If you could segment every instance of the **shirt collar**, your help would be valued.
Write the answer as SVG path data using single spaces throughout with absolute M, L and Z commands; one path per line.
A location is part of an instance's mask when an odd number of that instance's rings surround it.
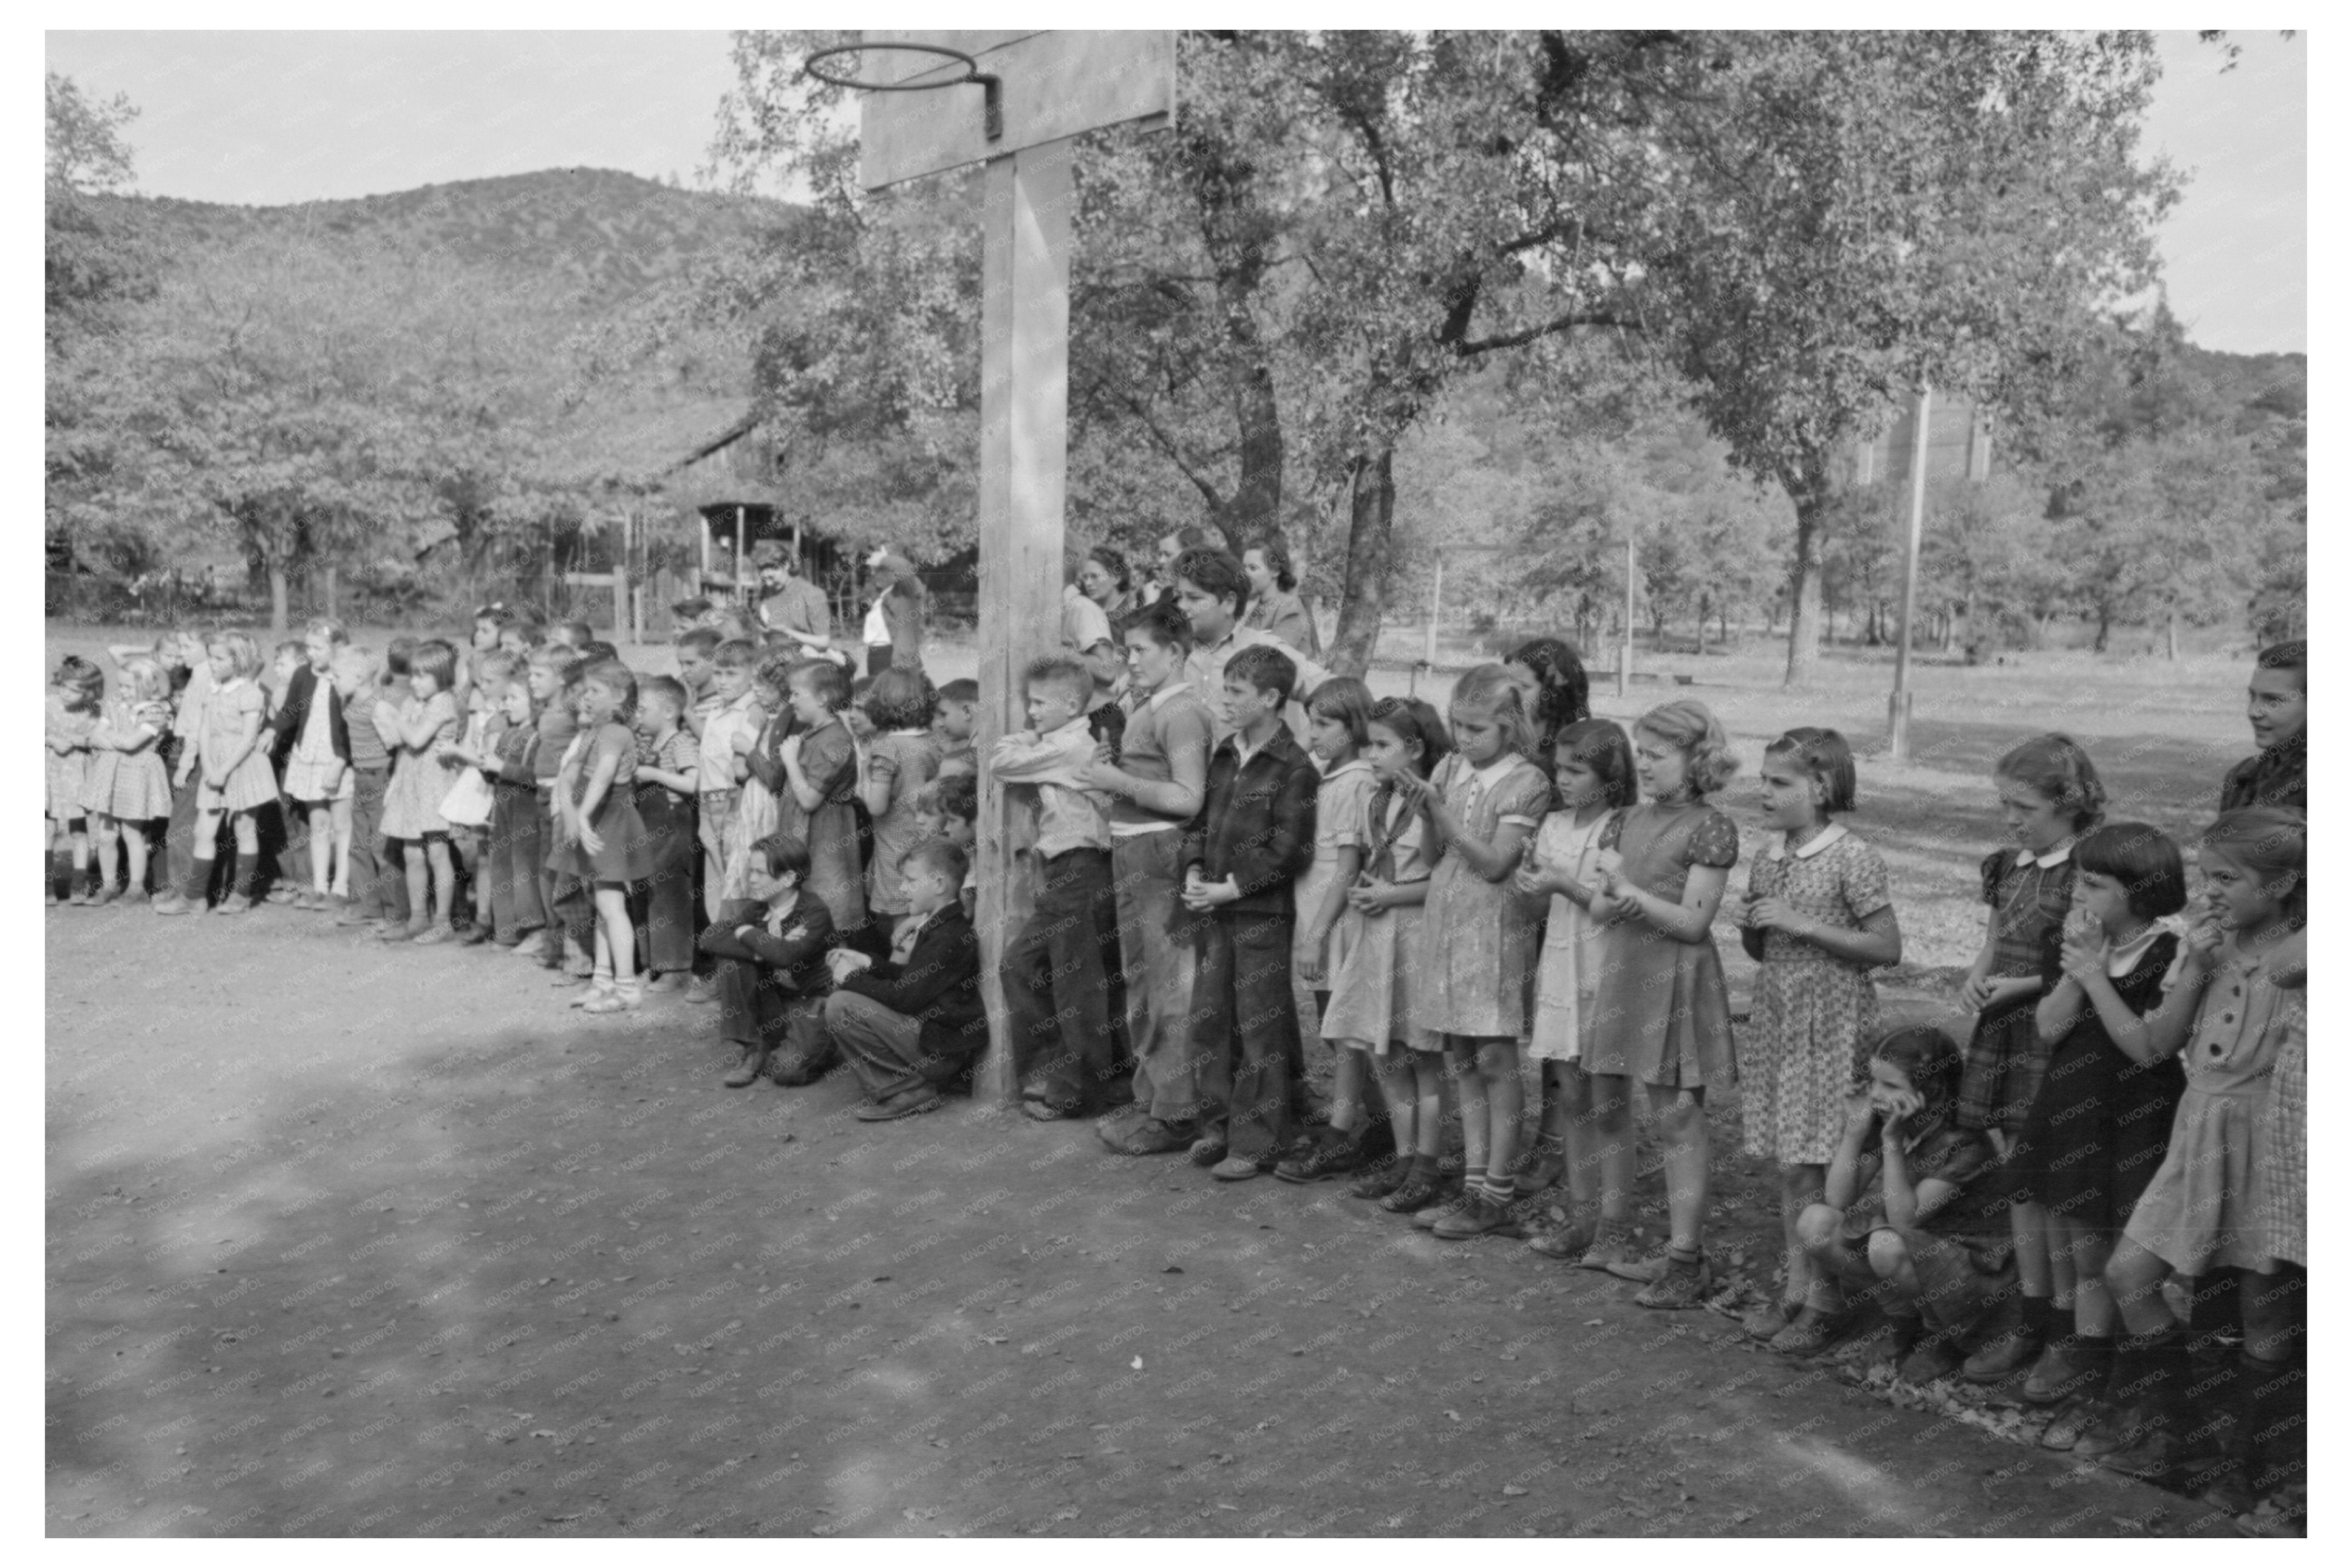
M 2162 921 L 2153 922 L 2141 933 L 2127 943 L 2111 950 L 2106 970 L 2111 978 L 2119 978 L 2129 973 L 2158 937 L 2167 933 Z
M 1191 689 L 1190 682 L 1182 679 L 1174 679 L 1158 689 L 1145 701 L 1143 705 L 1146 709 L 1153 708 L 1180 692 Z
M 1844 825 L 1832 823 L 1822 832 L 1801 848 L 1792 851 L 1796 859 L 1811 858 L 1847 835 Z M 1770 859 L 1783 859 L 1790 858 L 1791 852 L 1788 847 L 1792 835 L 1785 833 L 1769 852 Z
M 1083 714 L 1039 738 L 1044 741 L 1059 742 L 1088 731 L 1087 717 Z
M 2031 851 L 2021 849 L 2014 862 L 2017 868 L 2037 866 L 2043 869 L 2052 868 L 2065 863 L 2070 858 L 2078 836 L 2070 835 L 2051 849 L 2039 857 L 2034 856 Z

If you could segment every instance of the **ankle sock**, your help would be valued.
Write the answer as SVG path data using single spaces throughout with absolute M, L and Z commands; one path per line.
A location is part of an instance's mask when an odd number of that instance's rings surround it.
M 1511 1179 L 1507 1174 L 1499 1176 L 1490 1172 L 1480 1183 L 1481 1191 L 1489 1201 L 1498 1205 L 1507 1204 L 1515 1196 L 1515 1189 Z

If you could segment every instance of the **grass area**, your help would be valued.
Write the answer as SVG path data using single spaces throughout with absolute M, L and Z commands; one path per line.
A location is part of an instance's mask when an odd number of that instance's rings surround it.
M 2209 654 L 2176 662 L 2065 651 L 2006 655 L 2004 663 L 1969 667 L 1932 658 L 1914 663 L 1913 762 L 1896 764 L 1884 756 L 1891 649 L 1830 649 L 1812 685 L 1800 692 L 1782 689 L 1780 645 L 1751 636 L 1733 653 L 1637 653 L 1636 680 L 1620 699 L 1611 671 L 1595 671 L 1592 706 L 1597 715 L 1629 722 L 1645 707 L 1672 696 L 1697 698 L 1717 711 L 1745 765 L 1718 801 L 1742 827 L 1743 860 L 1732 885 L 1745 888 L 1745 861 L 1766 845 L 1758 819 L 1754 767 L 1769 740 L 1794 724 L 1831 725 L 1849 736 L 1860 759 L 1860 805 L 1849 824 L 1885 856 L 1906 941 L 1906 963 L 1887 978 L 1897 987 L 1941 990 L 1956 984 L 1982 936 L 1976 868 L 1983 855 L 2005 842 L 1990 772 L 2001 752 L 2034 732 L 2064 729 L 2089 747 L 2110 793 L 2110 815 L 2149 821 L 2180 837 L 2210 819 L 2224 770 L 2252 749 L 2242 713 L 2248 660 Z M 1402 626 L 1385 634 L 1369 683 L 1378 695 L 1402 694 L 1415 686 L 1420 633 Z M 74 651 L 100 659 L 108 642 L 144 640 L 135 629 L 48 623 L 48 659 Z M 1468 642 L 1441 642 L 1436 671 L 1417 677 L 1422 694 L 1440 702 L 1456 672 L 1493 654 Z M 935 680 L 973 675 L 977 650 L 968 637 L 940 638 L 926 658 Z M 675 668 L 666 645 L 622 650 L 635 667 L 651 674 Z M 1736 989 L 1743 984 L 1748 964 L 1727 921 L 1718 934 Z M 361 640 L 383 642 L 390 631 L 360 633 Z

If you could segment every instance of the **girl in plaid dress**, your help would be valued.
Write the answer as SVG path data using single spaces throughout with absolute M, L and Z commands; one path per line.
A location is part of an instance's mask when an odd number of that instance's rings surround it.
M 1958 1000 L 1979 1016 L 1965 1053 L 1957 1124 L 1986 1132 L 2002 1156 L 2007 1156 L 2039 1092 L 2050 1056 L 2036 1025 L 2044 945 L 2072 908 L 2075 872 L 2071 852 L 2077 838 L 2101 820 L 2106 794 L 2085 751 L 2064 734 L 2049 733 L 2022 743 L 2000 758 L 1994 773 L 2003 816 L 2018 849 L 1993 851 L 1979 867 L 1983 897 L 1990 907 L 1985 939 Z M 2023 1329 L 1969 1357 L 1970 1380 L 1997 1382 L 2040 1355 L 2057 1284 L 2048 1248 L 2046 1209 L 2029 1196 L 2016 1202 L 2011 1217 L 2024 1309 Z
M 1759 963 L 1744 1051 L 1743 1126 L 1748 1154 L 1779 1162 L 1785 1263 L 1781 1300 L 1749 1315 L 1745 1330 L 1785 1354 L 1811 1354 L 1827 1345 L 1840 1304 L 1836 1281 L 1816 1269 L 1797 1228 L 1801 1214 L 1822 1200 L 1827 1168 L 1843 1138 L 1846 1095 L 1866 1070 L 1868 1043 L 1878 1035 L 1877 1002 L 1869 970 L 1900 961 L 1902 939 L 1878 852 L 1832 818 L 1854 807 L 1855 773 L 1851 749 L 1838 731 L 1806 727 L 1787 731 L 1768 748 L 1760 769 L 1765 826 L 1781 830 L 1782 841 L 1755 861 L 1739 913 L 1743 948 Z

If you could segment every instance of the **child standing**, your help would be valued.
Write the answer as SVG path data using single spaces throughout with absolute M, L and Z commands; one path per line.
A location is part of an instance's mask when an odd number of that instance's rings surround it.
M 960 901 L 968 921 L 974 915 L 975 884 L 971 867 L 976 854 L 977 777 L 970 773 L 938 775 L 918 796 L 919 845 L 936 837 L 953 846 L 965 856 L 967 869 L 960 889 Z M 915 918 L 911 906 L 907 920 Z
M 2152 1061 L 2183 1054 L 2186 1079 L 2163 1163 L 2134 1208 L 2104 1277 L 2129 1337 L 2117 1349 L 2111 1389 L 2129 1396 L 2110 1420 L 2093 1425 L 2074 1450 L 2128 1474 L 2152 1479 L 2176 1473 L 2194 1454 L 2191 1415 L 2218 1408 L 2236 1417 L 2227 1451 L 2238 1469 L 2264 1439 L 2301 1442 L 2303 1383 L 2294 1363 L 2300 1302 L 2283 1279 L 2270 1241 L 2253 1166 L 2258 1125 L 2277 1055 L 2301 1025 L 2305 1001 L 2299 982 L 2306 908 L 2305 823 L 2300 813 L 2255 806 L 2221 815 L 2200 841 L 2205 897 L 2165 996 L 2138 1036 L 2116 1041 L 2135 1059 Z M 2183 1340 L 2160 1288 L 2168 1275 L 2201 1276 L 2225 1270 L 2235 1274 L 2244 1334 L 2243 1356 L 2221 1387 L 2190 1389 Z
M 246 634 L 229 631 L 211 639 L 207 650 L 214 684 L 207 701 L 198 761 L 198 799 L 194 841 L 196 854 L 177 907 L 157 906 L 158 912 L 177 914 L 190 908 L 201 911 L 214 865 L 210 855 L 224 816 L 232 826 L 236 849 L 236 880 L 215 912 L 240 914 L 254 905 L 260 868 L 257 811 L 278 799 L 277 782 L 260 742 L 266 701 L 257 681 L 261 661 L 257 645 Z
M 637 719 L 642 757 L 636 767 L 635 804 L 648 838 L 654 869 L 634 897 L 637 942 L 653 977 L 648 992 L 682 992 L 694 961 L 698 921 L 693 898 L 694 860 L 698 852 L 695 808 L 700 773 L 699 753 L 694 736 L 683 727 L 688 695 L 682 683 L 667 676 L 649 677 L 640 687 Z
M 1321 1026 L 1324 1037 L 1352 1055 L 1367 1055 L 1388 1112 L 1396 1157 L 1364 1173 L 1350 1187 L 1351 1196 L 1380 1201 L 1391 1212 L 1414 1213 L 1439 1198 L 1442 1042 L 1413 1025 L 1413 995 L 1420 929 L 1435 845 L 1418 790 L 1396 781 L 1405 772 L 1424 781 L 1451 748 L 1435 710 L 1417 699 L 1389 699 L 1375 703 L 1367 723 L 1365 753 L 1378 784 L 1363 805 L 1363 863 L 1349 891 L 1339 959 Z
M 365 924 L 381 911 L 379 882 L 387 879 L 381 851 L 381 823 L 392 758 L 375 722 L 378 696 L 375 658 L 367 650 L 347 646 L 335 654 L 331 673 L 344 719 L 352 777 L 345 885 L 348 891 L 335 921 L 340 926 Z
M 541 855 L 536 868 L 543 921 L 540 940 L 526 939 L 515 951 L 559 974 L 558 984 L 571 984 L 578 972 L 593 978 L 593 934 L 583 951 L 575 940 L 572 963 L 566 965 L 566 928 L 559 912 L 559 897 L 571 889 L 572 879 L 558 874 L 552 861 L 560 816 L 555 788 L 563 763 L 579 729 L 567 695 L 579 665 L 576 657 L 567 647 L 549 645 L 531 654 L 526 670 L 527 688 L 536 712 L 536 735 L 530 751 Z
M 297 892 L 294 907 L 326 911 L 338 900 L 348 903 L 354 779 L 348 720 L 332 679 L 332 661 L 349 640 L 341 622 L 322 616 L 305 627 L 304 661 L 290 676 L 274 724 L 282 742 L 289 746 L 283 783 L 287 798 L 307 817 L 310 887 Z
M 1957 1126 L 1952 1109 L 1961 1066 L 1959 1055 L 1939 1029 L 1920 1026 L 1894 1032 L 1877 1044 L 1869 1059 L 1867 1086 L 1849 1098 L 1843 1137 L 1825 1177 L 1824 1200 L 1800 1215 L 1800 1232 L 1817 1267 L 1826 1276 L 1865 1287 L 1878 1298 L 1894 1331 L 1874 1357 L 1915 1386 L 1949 1375 L 1958 1362 L 1953 1345 L 2015 1289 L 2004 1178 L 1986 1134 Z
M 587 1013 L 605 1014 L 640 1007 L 643 997 L 628 909 L 628 886 L 655 870 L 654 854 L 634 800 L 636 742 L 628 726 L 634 715 L 636 683 L 625 666 L 607 660 L 591 667 L 581 680 L 581 742 L 565 763 L 557 781 L 558 830 L 551 862 L 557 872 L 589 885 L 593 901 L 595 976 L 590 995 L 580 1004 Z
M 1416 1213 L 1414 1221 L 1452 1240 L 1515 1227 L 1515 1167 L 1522 1100 L 1517 1040 L 1528 1031 L 1538 928 L 1508 886 L 1524 849 L 1550 804 L 1550 781 L 1524 755 L 1528 732 L 1519 689 L 1504 665 L 1484 665 L 1468 671 L 1454 687 L 1448 717 L 1455 750 L 1427 781 L 1400 773 L 1398 781 L 1424 805 L 1432 832 L 1433 867 L 1420 932 L 1415 1023 L 1444 1041 L 1448 1068 L 1459 1093 L 1465 1153 L 1465 1189 L 1459 1198 Z
M 442 746 L 457 739 L 460 727 L 459 710 L 451 691 L 457 667 L 456 652 L 446 643 L 429 641 L 418 645 L 410 658 L 410 695 L 394 721 L 397 748 L 384 810 L 383 835 L 403 844 L 409 917 L 405 927 L 386 927 L 384 940 L 435 944 L 453 939 L 449 923 L 454 885 L 448 826 L 438 808 L 449 787 L 449 770 L 438 754 Z
M 169 681 L 161 665 L 152 657 L 134 656 L 124 664 L 117 693 L 89 737 L 91 762 L 81 798 L 96 853 L 95 896 L 101 904 L 112 897 L 113 847 L 119 834 L 128 859 L 125 896 L 131 903 L 146 900 L 151 826 L 171 815 L 170 784 L 157 747 L 169 721 Z
M 1307 700 L 1308 752 L 1322 770 L 1316 807 L 1317 831 L 1313 858 L 1298 879 L 1293 900 L 1297 921 L 1293 961 L 1299 980 L 1310 992 L 1317 1031 L 1332 993 L 1332 978 L 1343 961 L 1341 921 L 1364 865 L 1367 802 L 1380 782 L 1361 754 L 1368 743 L 1372 698 L 1362 681 L 1353 678 L 1334 678 L 1317 689 Z M 1306 1183 L 1347 1173 L 1356 1166 L 1373 1120 L 1368 1113 L 1364 1053 L 1342 1048 L 1336 1053 L 1329 1123 L 1300 1142 L 1276 1171 L 1285 1180 Z
M 2079 743 L 2053 732 L 2021 744 L 2000 759 L 1995 774 L 2003 817 L 2019 849 L 1993 851 L 1980 865 L 1980 880 L 1989 911 L 1985 939 L 1958 1000 L 1979 1015 L 1966 1050 L 1958 1114 L 1959 1126 L 1986 1132 L 2004 1156 L 2033 1104 L 2049 1058 L 2035 1023 L 2044 946 L 2071 908 L 2075 870 L 2071 853 L 2076 837 L 2098 823 L 2106 795 L 2090 759 Z M 2026 1196 L 2012 1212 L 2023 1312 L 2017 1331 L 1998 1336 L 1970 1359 L 1966 1374 L 1973 1381 L 1998 1381 L 2038 1358 L 2048 1333 L 2055 1283 L 2040 1204 Z
M 868 907 L 893 921 L 909 912 L 904 886 L 897 868 L 898 862 L 923 837 L 917 824 L 917 799 L 940 769 L 940 752 L 928 727 L 935 707 L 934 693 L 919 670 L 893 668 L 873 679 L 864 708 L 877 732 L 869 745 L 861 794 L 873 826 L 873 853 L 867 871 Z
M 708 691 L 696 704 L 698 766 L 697 831 L 703 856 L 700 884 L 705 919 L 715 920 L 726 889 L 730 849 L 735 842 L 733 824 L 748 769 L 745 757 L 757 737 L 765 715 L 753 690 L 757 654 L 748 641 L 719 643 L 711 632 Z M 699 973 L 688 984 L 687 1001 L 704 1004 L 717 999 L 710 979 Z M 709 633 L 709 628 L 696 628 L 692 636 Z
M 751 769 L 783 806 L 788 796 L 792 812 L 780 811 L 779 823 L 789 831 L 803 821 L 811 861 L 809 889 L 826 905 L 845 942 L 855 947 L 870 945 L 856 796 L 857 760 L 854 740 L 839 716 L 849 700 L 848 680 L 841 667 L 824 660 L 807 660 L 790 669 L 784 692 L 793 728 L 772 744 L 756 749 L 749 758 Z
M 1594 1001 L 1604 956 L 1603 931 L 1589 912 L 1601 887 L 1600 840 L 1617 813 L 1635 804 L 1638 787 L 1632 745 L 1622 728 L 1611 721 L 1582 719 L 1564 722 L 1552 733 L 1553 790 L 1561 808 L 1543 819 L 1528 862 L 1515 877 L 1514 890 L 1545 914 L 1528 1052 L 1540 1064 L 1543 1106 L 1535 1161 L 1519 1188 L 1532 1195 L 1567 1176 L 1570 1205 L 1564 1224 L 1537 1227 L 1528 1245 L 1549 1258 L 1580 1261 L 1601 1237 L 1622 1247 L 1629 1237 L 1633 1148 L 1622 1106 L 1610 1122 L 1616 1135 L 1600 1137 L 1594 1084 L 1583 1062 L 1584 1043 L 1594 1026 Z M 1576 1215 L 1598 1197 L 1598 1216 L 1589 1225 Z
M 89 852 L 84 807 L 79 801 L 88 779 L 90 738 L 99 722 L 104 677 L 96 665 L 77 656 L 68 656 L 52 674 L 46 710 L 46 773 L 49 867 L 47 903 L 89 904 Z
M 2102 1387 L 2112 1371 L 2116 1321 L 2103 1274 L 2117 1237 L 2161 1160 L 2185 1079 L 2177 1058 L 2140 1061 L 2118 1042 L 2144 1039 L 2144 1017 L 2157 1004 L 2178 952 L 2178 939 L 2158 923 L 2186 906 L 2186 883 L 2179 850 L 2166 836 L 2144 823 L 2116 823 L 2096 828 L 2077 842 L 2072 915 L 2044 943 L 2044 995 L 2036 1009 L 2038 1032 L 2053 1051 L 2040 1090 L 2007 1163 L 2024 1193 L 2043 1206 L 2054 1277 L 2072 1280 L 2068 1331 L 2052 1335 L 2021 1392 L 2029 1404 L 2046 1405 Z
M 1110 833 L 1128 1039 L 1137 1062 L 1133 1090 L 1140 1119 L 1104 1125 L 1100 1136 L 1117 1152 L 1136 1156 L 1183 1152 L 1198 1138 L 1201 1099 L 1189 1019 L 1197 965 L 1199 921 L 1181 902 L 1182 830 L 1203 801 L 1213 721 L 1181 674 L 1191 646 L 1189 625 L 1174 611 L 1149 605 L 1129 621 L 1121 634 L 1127 655 L 1126 721 L 1116 762 L 1098 746 L 1081 780 L 1112 797 Z
M 1734 1079 L 1734 1051 L 1728 1002 L 1711 927 L 1739 847 L 1735 825 L 1706 801 L 1738 769 L 1720 723 L 1704 704 L 1685 699 L 1652 708 L 1634 725 L 1635 767 L 1646 801 L 1612 818 L 1601 840 L 1603 889 L 1591 913 L 1610 929 L 1595 1002 L 1598 1025 L 1583 1047 L 1588 1072 L 1617 1082 L 1594 1084 L 1597 1128 L 1603 1138 L 1621 1136 L 1633 1080 L 1640 1082 L 1663 1135 L 1670 1232 L 1660 1255 L 1638 1261 L 1617 1253 L 1592 1259 L 1618 1277 L 1647 1281 L 1636 1303 L 1664 1310 L 1698 1306 L 1711 1278 L 1701 1235 L 1707 1205 L 1710 1155 L 1705 1099 L 1708 1087 Z
M 974 737 L 977 725 L 978 681 L 964 679 L 950 681 L 939 689 L 933 718 L 934 736 L 940 749 L 940 773 L 966 773 L 977 775 L 978 766 Z
M 1826 1170 L 1842 1137 L 1844 1099 L 1865 1068 L 1867 1045 L 1879 1034 L 1876 995 L 1868 972 L 1900 961 L 1901 937 L 1884 862 L 1875 850 L 1832 818 L 1855 808 L 1855 769 L 1849 744 L 1835 730 L 1805 727 L 1789 731 L 1768 746 L 1761 766 L 1763 826 L 1780 832 L 1781 839 L 1754 863 L 1739 915 L 1742 946 L 1757 963 L 1742 1097 L 1746 1153 L 1780 1163 L 1784 1257 L 1781 1297 L 1749 1315 L 1745 1331 L 1783 1354 L 1810 1355 L 1828 1345 L 1839 1305 L 1834 1280 L 1816 1277 L 1796 1226 L 1803 1210 L 1822 1201 Z
M 1289 978 L 1294 941 L 1293 883 L 1311 857 L 1318 773 L 1280 719 L 1297 675 L 1290 658 L 1272 647 L 1249 647 L 1234 655 L 1223 669 L 1222 700 L 1232 731 L 1219 742 L 1210 763 L 1202 810 L 1186 829 L 1183 903 L 1193 914 L 1213 916 L 1203 926 L 1193 1002 L 1192 1043 L 1200 1078 L 1202 1132 L 1190 1157 L 1222 1181 L 1247 1180 L 1273 1168 L 1286 1142 L 1292 1065 L 1301 1056 Z
M 1028 730 L 999 738 L 988 761 L 990 774 L 1003 787 L 1034 789 L 1039 807 L 1032 859 L 1037 869 L 1034 910 L 1007 945 L 1001 965 L 1011 1044 L 1022 1085 L 1022 1111 L 1036 1121 L 1072 1119 L 1131 1098 L 1132 1063 L 1124 1048 L 1117 910 L 1111 876 L 1111 838 L 1106 808 L 1080 782 L 1096 752 L 1086 714 L 1094 687 L 1092 672 L 1076 656 L 1061 652 L 1034 660 L 1024 673 Z

